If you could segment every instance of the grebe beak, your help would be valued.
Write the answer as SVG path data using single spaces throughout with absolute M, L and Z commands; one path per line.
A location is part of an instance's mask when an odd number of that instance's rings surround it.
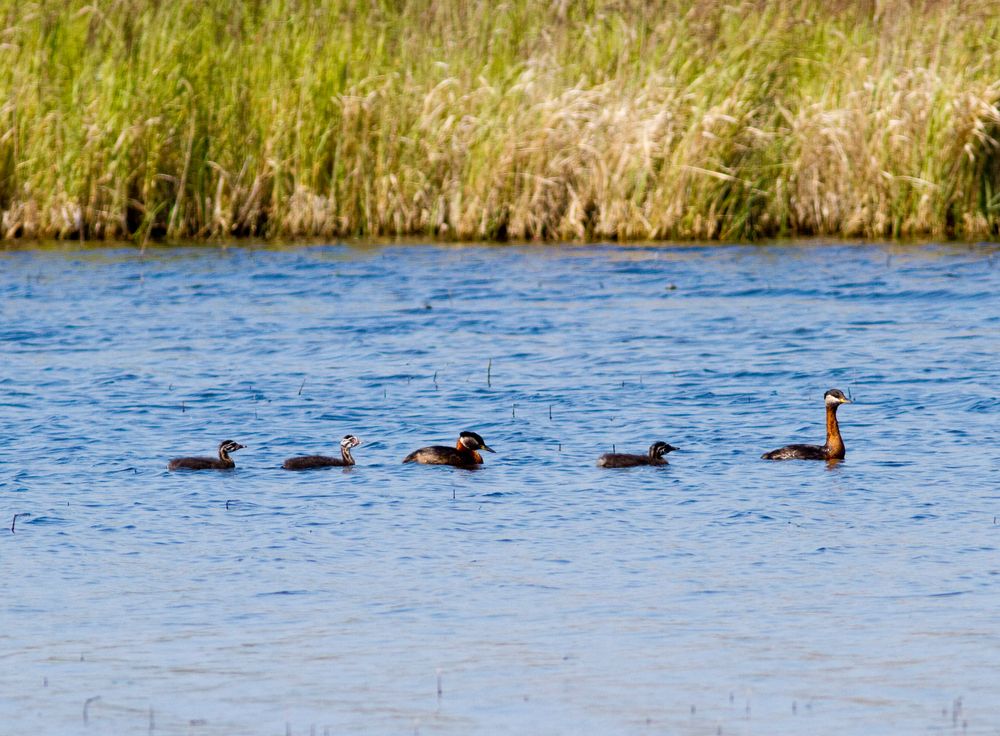
M 853 400 L 845 398 L 840 400 L 840 403 L 854 403 Z
M 485 450 L 491 453 L 495 454 L 495 450 L 484 444 L 482 445 L 481 445 L 480 449 Z

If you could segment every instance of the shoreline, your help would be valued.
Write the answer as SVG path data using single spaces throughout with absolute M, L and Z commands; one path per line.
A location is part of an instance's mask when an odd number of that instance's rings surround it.
M 412 237 L 354 238 L 280 238 L 268 240 L 250 237 L 224 239 L 156 241 L 139 244 L 131 240 L 97 240 L 20 238 L 0 241 L 0 254 L 24 251 L 63 251 L 68 252 L 116 249 L 131 250 L 141 254 L 170 250 L 193 249 L 226 251 L 230 249 L 277 250 L 342 247 L 354 249 L 401 248 L 475 248 L 544 250 L 553 248 L 572 249 L 659 249 L 686 250 L 741 247 L 752 248 L 781 248 L 878 247 L 903 250 L 942 247 L 957 250 L 1000 249 L 1000 240 L 951 240 L 924 238 L 894 239 L 800 238 L 771 238 L 754 241 L 672 241 L 668 240 L 602 241 L 466 241 L 440 240 Z

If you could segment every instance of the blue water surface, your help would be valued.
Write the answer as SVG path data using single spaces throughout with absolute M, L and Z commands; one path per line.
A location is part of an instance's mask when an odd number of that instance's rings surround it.
M 1000 271 L 996 246 L 805 245 L 700 247 L 330 246 L 130 249 L 65 247 L 0 251 L 0 730 L 5 734 L 769 734 L 1000 734 Z M 759 454 L 789 442 L 823 442 L 823 391 L 834 386 L 855 397 L 840 413 L 848 459 L 838 464 L 761 461 Z M 477 430 L 496 451 L 477 472 L 399 463 L 422 444 L 451 444 L 464 429 Z M 362 438 L 355 469 L 290 474 L 279 467 L 289 454 L 336 453 L 339 438 L 350 431 Z M 168 473 L 165 463 L 176 455 L 208 454 L 230 437 L 246 445 L 233 472 Z M 668 468 L 597 469 L 596 457 L 610 450 L 642 452 L 656 439 L 679 446 Z

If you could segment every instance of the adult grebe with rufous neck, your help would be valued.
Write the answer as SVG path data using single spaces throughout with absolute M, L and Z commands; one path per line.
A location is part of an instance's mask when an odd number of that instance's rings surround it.
M 824 396 L 826 411 L 826 442 L 823 446 L 799 444 L 794 444 L 763 454 L 761 459 L 776 460 L 799 459 L 818 460 L 839 460 L 845 457 L 846 449 L 840 433 L 837 417 L 837 409 L 842 404 L 853 403 L 840 389 L 829 389 Z
M 477 450 L 484 450 L 492 453 L 496 452 L 486 445 L 482 437 L 474 432 L 462 431 L 455 447 L 441 446 L 432 446 L 418 449 L 411 453 L 402 462 L 409 463 L 414 462 L 422 464 L 441 465 L 449 465 L 457 467 L 472 468 L 482 464 L 484 460 Z
M 282 467 L 287 470 L 305 470 L 329 467 L 348 467 L 356 464 L 351 454 L 350 450 L 362 443 L 356 436 L 348 434 L 340 442 L 341 458 L 320 455 L 316 455 L 292 457 L 285 460 Z

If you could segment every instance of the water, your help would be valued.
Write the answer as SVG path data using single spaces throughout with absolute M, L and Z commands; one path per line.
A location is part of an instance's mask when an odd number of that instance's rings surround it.
M 0 253 L 0 579 L 0 724 L 10 734 L 636 733 L 705 734 L 1000 734 L 1000 465 L 997 385 L 1000 323 L 998 250 L 993 246 L 553 247 L 335 247 L 128 250 L 119 248 L 15 250 Z M 841 464 L 763 462 L 759 453 L 790 442 L 823 442 L 822 393 L 835 386 L 857 399 L 839 412 L 849 456 Z M 462 429 L 478 430 L 496 451 L 479 472 L 399 464 L 406 452 L 425 444 L 451 444 Z M 331 452 L 348 431 L 361 437 L 356 469 L 294 474 L 278 469 L 288 454 Z M 170 456 L 210 453 L 226 437 L 246 444 L 232 473 L 167 473 Z M 642 451 L 657 439 L 679 446 L 668 468 L 607 471 L 593 465 L 603 451 Z

